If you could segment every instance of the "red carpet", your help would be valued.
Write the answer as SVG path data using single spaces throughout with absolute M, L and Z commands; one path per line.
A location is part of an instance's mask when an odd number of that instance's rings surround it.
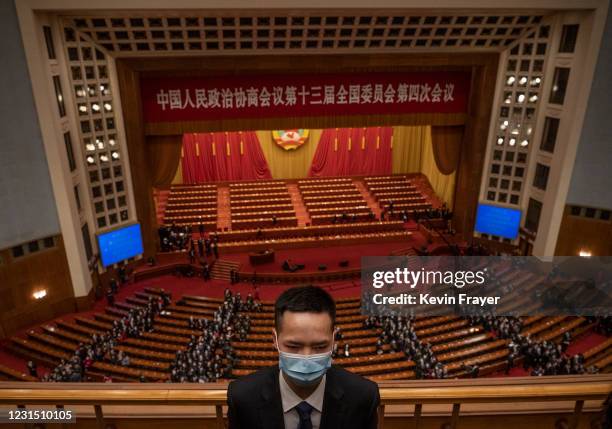
M 574 339 L 572 341 L 566 352 L 566 354 L 572 355 L 584 352 L 600 344 L 608 338 L 595 332 L 590 331 L 585 334 Z
M 224 254 L 222 258 L 242 263 L 241 271 L 249 271 L 253 270 L 261 273 L 282 272 L 281 265 L 284 260 L 289 259 L 294 263 L 305 264 L 304 272 L 315 272 L 320 264 L 326 264 L 329 270 L 337 271 L 342 270 L 352 270 L 361 266 L 361 257 L 368 256 L 388 256 L 392 251 L 402 249 L 412 245 L 418 248 L 421 244 L 420 234 L 412 234 L 415 239 L 408 241 L 381 243 L 376 243 L 346 246 L 338 246 L 321 248 L 283 249 L 275 251 L 275 262 L 271 263 L 253 266 L 249 262 L 248 253 L 232 254 Z M 348 260 L 350 265 L 346 268 L 339 268 L 338 263 L 343 260 Z

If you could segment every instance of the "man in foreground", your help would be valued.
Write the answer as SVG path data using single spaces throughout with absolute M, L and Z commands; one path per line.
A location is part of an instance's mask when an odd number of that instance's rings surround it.
M 288 289 L 280 295 L 275 304 L 275 328 L 273 332 L 274 344 L 279 353 L 279 365 L 265 368 L 231 383 L 228 389 L 228 416 L 230 429 L 259 428 L 264 429 L 374 429 L 377 425 L 377 408 L 380 401 L 377 384 L 331 364 L 335 327 L 335 303 L 328 293 L 314 285 Z

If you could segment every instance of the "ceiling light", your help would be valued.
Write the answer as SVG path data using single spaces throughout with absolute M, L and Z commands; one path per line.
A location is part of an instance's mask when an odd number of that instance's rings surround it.
M 44 298 L 47 294 L 47 290 L 45 289 L 41 289 L 43 290 L 36 291 L 33 293 L 33 297 L 38 300 Z

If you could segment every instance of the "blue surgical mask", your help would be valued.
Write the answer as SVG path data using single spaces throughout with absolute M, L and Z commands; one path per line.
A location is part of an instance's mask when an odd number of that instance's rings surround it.
M 332 359 L 332 351 L 311 355 L 303 355 L 284 352 L 279 350 L 279 367 L 289 378 L 298 385 L 305 386 L 315 384 L 326 372 L 331 365 Z

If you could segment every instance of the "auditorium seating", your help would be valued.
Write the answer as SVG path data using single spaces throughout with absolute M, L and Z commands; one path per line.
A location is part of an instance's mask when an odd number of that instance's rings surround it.
M 404 175 L 398 175 L 396 176 L 372 176 L 364 178 L 364 182 L 368 190 L 378 202 L 382 209 L 388 209 L 389 203 L 393 201 L 393 212 L 399 212 L 403 211 L 412 212 L 417 212 L 424 211 L 432 207 L 426 196 L 422 194 L 416 186 Z
M 297 218 L 285 181 L 257 181 L 253 182 L 235 183 L 230 184 L 230 197 L 231 225 L 232 229 L 250 229 L 258 227 L 283 226 L 297 226 Z
M 185 350 L 190 335 L 198 335 L 198 331 L 187 328 L 189 317 L 210 319 L 222 301 L 218 299 L 185 294 L 154 319 L 154 331 L 145 333 L 139 338 L 124 338 L 115 348 L 130 355 L 130 365 L 126 367 L 107 361 L 95 362 L 87 373 L 95 380 L 101 380 L 105 373 L 120 381 L 137 381 L 142 375 L 149 380 L 168 380 L 169 365 L 178 350 Z M 454 315 L 417 318 L 412 324 L 421 343 L 430 344 L 435 355 L 445 366 L 450 377 L 466 377 L 464 365 L 480 365 L 480 376 L 505 369 L 509 340 L 497 338 L 479 325 L 470 325 L 467 320 Z M 52 367 L 62 359 L 68 359 L 79 343 L 87 342 L 93 333 L 100 334 L 109 330 L 113 322 L 129 309 L 144 306 L 150 296 L 159 296 L 162 290 L 149 288 L 107 308 L 107 314 L 95 313 L 93 318 L 77 316 L 72 321 L 62 320 L 53 325 L 47 324 L 27 332 L 27 338 L 15 337 L 11 339 L 13 351 L 22 356 Z M 338 342 L 339 354 L 333 362 L 374 380 L 410 379 L 415 377 L 414 364 L 401 352 L 394 352 L 385 344 L 383 354 L 376 354 L 377 329 L 364 328 L 359 298 L 338 299 L 337 322 L 343 336 Z M 277 353 L 271 341 L 273 322 L 273 302 L 262 302 L 262 312 L 249 313 L 252 328 L 245 341 L 232 341 L 238 360 L 237 366 L 233 371 L 234 376 L 244 375 L 264 366 L 277 364 Z M 522 335 L 529 335 L 536 339 L 558 341 L 566 331 L 575 332 L 587 323 L 584 318 L 559 316 L 553 317 L 539 315 L 523 319 Z M 612 340 L 609 339 L 584 353 L 586 364 L 598 367 L 603 373 L 612 370 Z M 31 380 L 29 376 L 10 369 L 0 367 L 0 376 L 13 380 Z M 509 279 L 522 280 L 515 272 L 500 270 Z M 343 357 L 342 352 L 345 344 L 349 344 L 350 357 Z
M 334 180 L 318 179 L 320 180 L 298 181 L 298 187 L 300 191 L 302 199 L 310 217 L 311 224 L 316 225 L 327 224 L 345 221 L 354 221 L 365 222 L 375 220 L 374 216 L 371 209 L 358 189 L 350 179 L 340 180 Z
M 207 228 L 211 229 L 216 229 L 217 223 L 217 196 L 218 194 L 217 185 L 213 184 L 206 185 L 172 185 L 165 208 L 164 219 L 164 224 L 189 225 L 197 225 L 201 223 Z

